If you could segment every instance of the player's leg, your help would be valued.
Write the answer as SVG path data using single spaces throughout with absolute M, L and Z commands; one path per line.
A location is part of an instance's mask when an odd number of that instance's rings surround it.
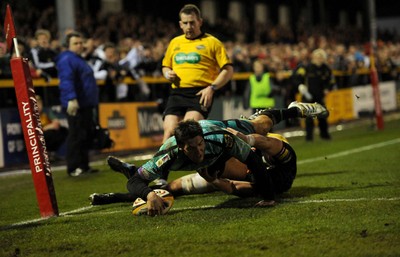
M 108 164 L 112 170 L 117 172 L 121 173 L 128 179 L 133 176 L 136 171 L 137 170 L 135 165 L 124 162 L 121 160 L 113 156 L 108 156 L 107 161 Z
M 244 119 L 236 119 L 220 121 L 218 125 L 222 127 L 229 128 L 242 132 L 244 134 L 249 134 L 256 133 L 261 135 L 265 135 L 270 132 L 271 128 L 283 120 L 294 118 L 305 117 L 316 117 L 325 116 L 329 115 L 328 111 L 321 105 L 317 103 L 309 104 L 311 103 L 292 102 L 289 106 L 289 108 L 275 109 L 264 109 L 257 112 L 250 116 L 248 120 Z
M 102 205 L 116 203 L 129 202 L 133 202 L 137 198 L 133 198 L 129 193 L 94 193 L 89 196 L 89 200 L 92 205 Z M 127 163 L 113 156 L 109 156 L 107 159 L 108 164 L 112 170 L 122 174 L 128 179 L 133 176 L 136 171 L 136 165 Z
M 218 179 L 214 180 L 212 184 L 221 191 L 226 192 L 224 193 L 235 195 L 241 197 L 247 197 L 255 195 L 255 191 L 253 187 L 252 178 L 250 174 L 246 165 L 235 158 L 231 158 L 226 162 L 222 173 L 218 175 Z
M 251 120 L 250 121 L 253 127 L 254 127 L 255 133 L 266 136 L 268 132 L 269 133 L 274 125 L 274 123 L 270 116 L 266 115 L 260 115 Z
M 218 175 L 221 178 L 225 178 L 233 180 L 239 180 L 244 181 L 249 180 L 249 171 L 246 165 L 235 158 L 230 158 L 226 163 L 225 161 L 225 166 L 222 173 Z
M 118 203 L 133 202 L 137 199 L 133 197 L 128 193 L 94 193 L 89 196 L 89 200 L 92 206 L 93 205 L 105 205 L 107 204 Z
M 225 164 L 223 171 L 219 176 L 218 180 L 212 184 L 217 187 L 222 191 L 226 193 L 235 195 L 241 197 L 245 197 L 254 196 L 255 192 L 253 187 L 252 180 L 253 180 L 249 171 L 246 165 L 235 158 L 230 158 Z
M 198 112 L 199 111 L 192 111 L 194 110 L 190 111 L 186 112 L 186 113 L 183 120 L 187 120 L 192 119 L 196 121 L 203 120 L 204 118 L 203 114 Z
M 217 191 L 216 187 L 211 184 L 204 179 L 197 173 L 193 173 L 181 177 L 174 180 L 169 183 L 163 187 L 165 189 L 171 193 L 176 197 L 182 195 L 200 194 L 209 193 Z
M 172 136 L 174 132 L 174 130 L 178 124 L 182 119 L 182 118 L 176 115 L 169 114 L 164 117 L 163 128 L 164 129 L 163 142 L 165 142 L 168 138 Z
M 175 129 L 180 121 L 183 120 L 183 117 L 175 115 L 169 114 L 164 117 L 164 120 L 163 125 L 164 131 L 163 142 L 165 142 L 169 137 L 173 136 L 174 132 Z M 155 180 L 154 183 L 159 186 L 166 185 L 168 179 L 169 173 L 168 169 L 161 174 L 161 177 Z
M 263 157 L 271 163 L 269 167 L 268 172 L 270 172 L 271 176 L 274 186 L 275 193 L 280 194 L 289 190 L 291 187 L 296 176 L 297 170 L 297 159 L 296 154 L 293 148 L 287 143 L 283 141 L 282 151 L 277 155 L 271 157 L 267 156 Z
M 318 118 L 318 124 L 320 132 L 320 136 L 322 139 L 329 140 L 331 139 L 331 137 L 328 130 L 328 123 L 326 118 Z
M 307 117 L 305 120 L 306 139 L 306 141 L 311 141 L 313 140 L 314 128 L 314 119 L 311 117 Z
M 279 123 L 280 121 L 289 119 L 290 118 L 296 118 L 315 117 L 319 118 L 320 117 L 325 117 L 325 118 L 329 116 L 329 112 L 325 107 L 318 103 L 306 103 L 298 102 L 294 101 L 289 105 L 287 109 L 264 109 L 259 111 L 252 115 L 247 119 L 252 120 L 261 115 L 267 115 L 272 120 L 274 125 Z
M 165 142 L 168 138 L 172 136 L 177 125 L 183 118 L 190 105 L 190 100 L 182 94 L 179 93 L 178 90 L 173 90 L 171 94 L 168 99 L 163 115 L 163 130 L 164 128 L 163 142 Z
M 249 135 L 254 138 L 254 143 L 251 145 L 253 146 L 264 154 L 271 156 L 274 156 L 278 154 L 282 151 L 283 143 L 281 140 L 275 138 L 262 136 L 257 134 L 256 134 Z M 248 136 L 246 139 L 248 140 Z

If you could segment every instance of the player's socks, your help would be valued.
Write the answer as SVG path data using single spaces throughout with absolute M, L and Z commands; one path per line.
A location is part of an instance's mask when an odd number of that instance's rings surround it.
M 299 117 L 299 113 L 297 108 L 291 108 L 289 109 L 264 109 L 259 111 L 255 113 L 249 117 L 249 120 L 251 120 L 257 117 L 257 116 L 264 115 L 268 116 L 273 122 L 274 125 L 277 124 L 283 120 L 286 120 L 290 118 L 295 118 Z

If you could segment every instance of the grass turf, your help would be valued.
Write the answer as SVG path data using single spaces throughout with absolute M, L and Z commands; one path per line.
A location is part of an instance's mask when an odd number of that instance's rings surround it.
M 367 126 L 357 127 L 332 134 L 333 141 L 324 141 L 317 139 L 311 143 L 304 142 L 304 138 L 289 139 L 298 154 L 298 175 L 291 190 L 283 195 L 280 204 L 273 208 L 251 208 L 258 198 L 242 199 L 220 193 L 186 196 L 177 198 L 173 207 L 168 215 L 156 217 L 135 217 L 130 215 L 130 203 L 90 207 L 87 198 L 92 192 L 125 192 L 125 179 L 121 175 L 111 171 L 106 165 L 99 165 L 100 173 L 76 178 L 67 177 L 65 171 L 55 171 L 53 176 L 61 217 L 32 221 L 40 218 L 31 175 L 0 176 L 0 192 L 3 197 L 0 203 L 0 256 L 290 256 L 400 256 L 400 226 L 399 222 L 400 204 L 400 174 L 398 168 L 400 157 L 400 144 L 399 139 L 400 121 L 385 122 L 385 131 L 376 131 Z M 171 172 L 171 179 L 187 174 L 184 172 Z M 322 157 L 313 161 L 306 161 L 316 157 Z M 371 149 L 362 148 L 372 145 Z

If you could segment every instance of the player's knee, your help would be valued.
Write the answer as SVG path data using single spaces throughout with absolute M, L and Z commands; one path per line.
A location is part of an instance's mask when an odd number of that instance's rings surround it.
M 273 122 L 270 117 L 269 117 L 265 115 L 260 115 L 262 116 L 255 117 L 257 118 L 251 121 L 253 121 L 253 125 L 256 133 L 262 135 L 266 135 L 270 130 L 273 126 Z

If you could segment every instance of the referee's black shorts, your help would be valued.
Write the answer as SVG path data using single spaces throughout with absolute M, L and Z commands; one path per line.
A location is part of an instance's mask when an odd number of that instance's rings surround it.
M 205 120 L 207 119 L 209 114 L 211 110 L 211 107 L 207 108 L 201 105 L 200 104 L 200 96 L 195 95 L 201 90 L 205 87 L 199 87 L 197 88 L 182 88 L 172 89 L 169 97 L 167 103 L 163 116 L 164 117 L 167 115 L 175 115 L 183 117 L 187 111 L 196 111 L 202 114 Z

